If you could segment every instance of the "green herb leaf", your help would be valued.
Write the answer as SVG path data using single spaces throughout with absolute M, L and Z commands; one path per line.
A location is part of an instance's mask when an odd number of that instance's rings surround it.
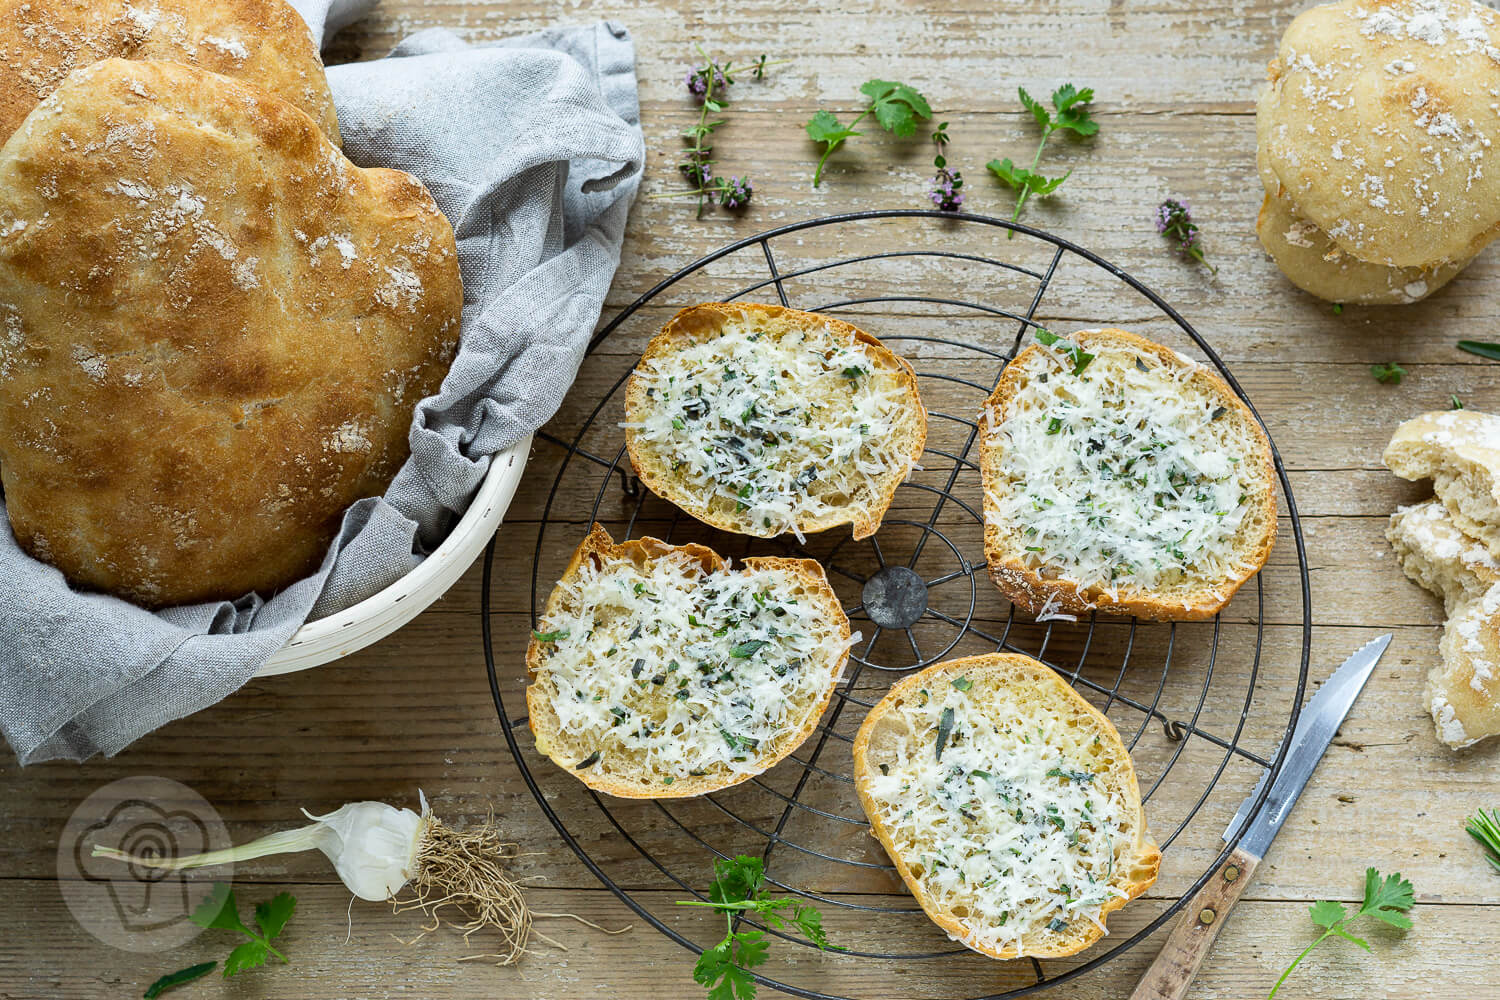
M 1366 877 L 1365 900 L 1359 914 L 1373 916 L 1393 926 L 1404 929 L 1412 927 L 1411 919 L 1405 914 L 1414 906 L 1414 890 L 1411 882 L 1403 879 L 1399 873 L 1388 875 L 1382 878 L 1374 867 L 1367 869 Z
M 946 707 L 940 715 L 936 743 L 936 759 L 940 762 L 942 753 L 951 735 L 954 724 L 954 710 L 950 707 Z
M 1405 369 L 1393 362 L 1389 362 L 1384 365 L 1371 366 L 1370 372 L 1377 382 L 1384 384 L 1399 384 L 1406 373 Z
M 1094 92 L 1091 88 L 1077 89 L 1070 83 L 1057 89 L 1051 96 L 1051 100 L 1058 113 L 1054 120 L 1055 128 L 1071 130 L 1081 136 L 1090 136 L 1098 132 L 1098 124 L 1091 119 L 1088 111 L 1080 106 L 1090 103 L 1093 99 Z
M 972 687 L 972 681 L 965 676 L 961 676 L 952 680 L 951 683 L 954 688 L 961 692 L 968 692 Z
M 1035 338 L 1037 342 L 1045 346 L 1051 346 L 1058 342 L 1061 338 L 1056 334 L 1045 328 L 1037 327 L 1035 334 Z
M 569 630 L 563 629 L 544 633 L 532 630 L 531 635 L 539 642 L 543 642 L 554 643 L 569 638 L 570 633 Z
M 290 893 L 282 892 L 269 901 L 257 905 L 255 911 L 255 920 L 267 940 L 276 939 L 296 908 L 296 899 Z
M 268 946 L 264 941 L 257 939 L 238 945 L 225 960 L 223 976 L 228 978 L 247 970 L 263 966 L 268 958 L 269 952 Z
M 1363 904 L 1355 914 L 1349 915 L 1344 905 L 1331 901 L 1317 901 L 1310 909 L 1310 916 L 1315 925 L 1324 928 L 1323 932 L 1296 957 L 1273 986 L 1267 1000 L 1273 1000 L 1288 977 L 1311 951 L 1329 937 L 1336 936 L 1345 939 L 1367 951 L 1371 950 L 1369 942 L 1349 932 L 1346 925 L 1367 915 L 1403 930 L 1412 925 L 1407 913 L 1415 903 L 1412 884 L 1398 873 L 1382 877 L 1372 866 L 1366 872 Z
M 252 931 L 242 923 L 237 911 L 237 904 L 233 890 L 226 883 L 215 883 L 209 894 L 190 916 L 190 920 L 196 925 L 209 929 L 223 929 L 239 931 L 247 935 L 254 936 Z
M 748 658 L 760 649 L 769 644 L 769 640 L 750 640 L 738 644 L 731 648 L 730 653 L 731 657 L 738 658 Z
M 1029 111 L 1038 125 L 1046 129 L 1051 123 L 1051 114 L 1042 103 L 1031 97 L 1024 87 L 1018 87 L 1018 93 L 1019 99 L 1025 109 Z
M 928 103 L 918 91 L 903 83 L 878 80 L 869 80 L 859 88 L 870 100 L 871 110 L 882 127 L 899 137 L 911 136 L 915 133 L 918 120 L 931 120 L 932 112 Z
M 778 911 L 792 911 L 791 921 L 819 948 L 829 948 L 818 911 L 793 899 L 770 899 L 763 896 L 764 866 L 759 858 L 740 856 L 733 859 L 717 859 L 714 864 L 715 877 L 709 888 L 708 900 L 679 900 L 678 905 L 711 907 L 725 915 L 727 929 L 724 938 L 716 945 L 703 951 L 694 967 L 693 979 L 708 990 L 709 1000 L 751 1000 L 755 995 L 756 983 L 748 970 L 767 961 L 770 943 L 762 930 L 734 931 L 736 914 L 752 912 L 761 916 L 768 926 L 779 929 L 788 926 L 788 918 Z
M 1492 360 L 1500 360 L 1500 344 L 1462 340 L 1457 343 L 1458 348 L 1466 352 Z
M 1345 920 L 1347 916 L 1346 908 L 1338 902 L 1324 900 L 1319 900 L 1310 907 L 1310 917 L 1315 924 L 1326 929 L 1331 928 Z
M 154 1000 L 163 993 L 178 986 L 191 982 L 208 974 L 217 966 L 217 962 L 211 961 L 196 965 L 162 976 L 150 985 L 143 995 L 143 1000 Z
M 1450 394 L 1450 410 L 1461 410 L 1465 408 L 1463 403 L 1456 394 Z
M 825 110 L 820 110 L 806 123 L 805 131 L 814 142 L 840 144 L 846 139 L 864 134 L 843 126 L 833 114 Z

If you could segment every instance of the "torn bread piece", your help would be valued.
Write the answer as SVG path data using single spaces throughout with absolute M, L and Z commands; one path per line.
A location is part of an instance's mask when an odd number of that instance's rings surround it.
M 1500 417 L 1472 410 L 1429 411 L 1399 425 L 1381 458 L 1396 475 L 1409 480 L 1432 479 L 1436 495 L 1443 501 L 1456 528 L 1483 543 L 1492 555 L 1500 558 Z
M 1464 602 L 1454 612 L 1446 624 L 1440 641 L 1441 663 L 1429 673 L 1424 693 L 1441 741 L 1453 749 L 1461 749 L 1500 734 L 1500 587 L 1493 587 L 1482 597 Z
M 1458 528 L 1442 503 L 1436 499 L 1398 509 L 1391 518 L 1386 535 L 1403 570 L 1410 579 L 1442 598 L 1450 616 L 1462 604 L 1483 597 L 1500 579 L 1500 564 L 1484 545 Z

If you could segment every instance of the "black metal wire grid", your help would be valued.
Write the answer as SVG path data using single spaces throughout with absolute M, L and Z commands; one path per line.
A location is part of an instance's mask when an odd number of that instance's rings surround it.
M 509 714 L 496 661 L 490 613 L 496 542 L 486 550 L 482 593 L 484 650 L 491 689 L 508 744 L 531 793 L 563 839 L 600 881 L 660 932 L 697 953 L 704 948 L 645 900 L 644 888 L 674 888 L 701 901 L 712 860 L 743 852 L 746 839 L 759 848 L 771 885 L 823 907 L 860 914 L 865 921 L 912 921 L 892 936 L 920 942 L 917 951 L 852 947 L 844 957 L 909 964 L 970 954 L 949 942 L 921 948 L 921 911 L 909 897 L 893 903 L 885 895 L 829 888 L 830 872 L 877 877 L 895 872 L 878 850 L 837 852 L 841 834 L 867 826 L 853 797 L 848 749 L 835 762 L 828 747 L 853 743 L 849 731 L 899 675 L 949 657 L 987 649 L 1024 653 L 1045 662 L 1114 718 L 1140 716 L 1120 729 L 1141 771 L 1147 812 L 1192 739 L 1212 749 L 1213 757 L 1195 768 L 1203 788 L 1173 788 L 1182 816 L 1165 835 L 1153 820 L 1165 856 L 1209 800 L 1233 761 L 1252 768 L 1240 789 L 1282 766 L 1279 752 L 1253 752 L 1243 740 L 1257 695 L 1265 636 L 1266 592 L 1262 575 L 1254 579 L 1254 634 L 1239 703 L 1213 688 L 1225 622 L 1215 617 L 1206 651 L 1197 645 L 1194 668 L 1182 667 L 1186 628 L 1119 623 L 1105 642 L 1105 621 L 1032 623 L 1009 606 L 993 623 L 975 615 L 982 598 L 995 599 L 981 556 L 968 558 L 983 522 L 974 453 L 979 427 L 969 416 L 929 409 L 930 426 L 948 428 L 956 445 L 933 433 L 922 462 L 925 472 L 901 487 L 932 502 L 927 518 L 887 517 L 866 553 L 846 534 L 827 546 L 783 544 L 786 550 L 820 559 L 843 591 L 858 588 L 845 605 L 852 621 L 871 625 L 815 737 L 766 775 L 703 799 L 630 803 L 589 792 L 522 743 L 527 718 Z M 787 225 L 726 246 L 658 283 L 603 327 L 589 345 L 591 355 L 644 307 L 665 305 L 666 291 L 732 254 L 760 248 L 767 277 L 723 291 L 725 302 L 772 290 L 780 303 L 822 312 L 918 303 L 973 313 L 1016 325 L 1008 350 L 938 336 L 880 332 L 881 339 L 910 359 L 925 346 L 958 353 L 958 365 L 918 365 L 918 378 L 975 393 L 969 413 L 976 413 L 1035 320 L 1061 263 L 1071 255 L 1102 270 L 1150 302 L 1194 343 L 1253 411 L 1253 405 L 1212 348 L 1169 304 L 1135 278 L 1082 247 L 1023 225 L 981 216 L 901 210 L 847 214 Z M 619 406 L 628 365 L 568 440 L 543 431 L 538 437 L 562 449 L 560 463 L 539 527 L 531 574 L 532 625 L 552 586 L 541 574 L 546 546 L 571 552 L 592 521 L 607 519 L 609 497 L 628 511 L 622 537 L 636 537 L 638 524 L 660 524 L 659 537 L 679 543 L 715 533 L 650 496 L 633 474 L 623 442 L 616 449 L 582 446 L 589 437 L 624 438 L 602 415 Z M 771 245 L 778 237 L 873 220 L 916 220 L 914 225 L 985 226 L 1038 241 L 1049 251 L 1040 267 L 947 249 L 912 249 L 845 257 L 782 272 Z M 1034 284 L 1025 309 L 1007 308 L 951 296 L 875 295 L 820 302 L 793 302 L 787 286 L 795 279 L 816 281 L 838 268 L 915 259 L 951 266 L 981 265 Z M 1129 936 L 1080 961 L 1046 968 L 1033 958 L 1028 976 L 983 999 L 1028 995 L 1098 968 L 1142 941 L 1170 919 L 1229 855 L 1236 835 L 1173 902 Z M 1301 589 L 1300 658 L 1286 710 L 1269 724 L 1282 743 L 1295 726 L 1306 684 L 1311 635 L 1310 586 L 1301 525 L 1287 476 L 1273 441 L 1272 452 L 1287 508 Z M 872 578 L 901 564 L 920 575 L 928 602 L 918 622 L 895 628 L 872 621 L 865 599 Z M 587 847 L 576 831 L 600 817 L 664 883 L 627 884 L 621 859 Z M 1194 704 L 1171 708 L 1164 702 L 1176 652 L 1181 671 L 1203 674 Z M 571 471 L 574 479 L 598 480 L 587 516 L 569 510 L 562 488 Z M 853 1000 L 803 983 L 756 974 L 761 984 L 814 1000 Z M 1153 719 L 1163 726 L 1152 779 L 1139 759 Z M 692 848 L 693 866 L 684 872 L 658 845 L 664 835 Z M 1143 683 L 1143 648 L 1162 649 L 1160 675 Z M 772 861 L 790 852 L 792 871 L 813 869 L 811 878 L 782 877 Z M 802 937 L 745 920 L 775 938 L 813 947 Z M 1227 715 L 1228 733 L 1208 726 L 1204 712 Z M 1102 670 L 1089 657 L 1101 649 L 1119 665 Z M 746 795 L 761 796 L 763 816 L 741 803 Z M 911 551 L 905 562 L 887 557 L 893 547 Z M 1266 781 L 1254 805 L 1262 807 L 1272 781 Z M 736 539 L 718 534 L 720 552 Z M 1224 795 L 1232 809 L 1244 791 Z M 1275 678 L 1285 693 L 1292 676 Z M 1212 845 L 1193 844 L 1198 857 Z

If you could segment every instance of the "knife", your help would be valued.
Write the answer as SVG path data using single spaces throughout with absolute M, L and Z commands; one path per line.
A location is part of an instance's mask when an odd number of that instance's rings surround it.
M 1253 808 L 1270 772 L 1266 771 L 1236 812 L 1222 838 L 1231 843 L 1244 827 L 1242 838 L 1226 860 L 1184 908 L 1184 912 L 1161 952 L 1131 994 L 1131 1000 L 1180 1000 L 1186 995 L 1225 921 L 1284 822 L 1393 637 L 1389 633 L 1359 648 L 1334 672 L 1303 710 L 1285 752 L 1284 762 L 1260 811 Z

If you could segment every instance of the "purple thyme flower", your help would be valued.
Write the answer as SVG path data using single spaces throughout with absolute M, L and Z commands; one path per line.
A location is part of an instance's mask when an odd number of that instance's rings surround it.
M 698 98 L 702 98 L 707 94 L 709 76 L 712 71 L 714 89 L 715 93 L 721 95 L 730 82 L 716 66 L 705 66 L 688 72 L 685 78 L 685 85 L 690 94 Z
M 959 210 L 964 200 L 965 196 L 961 189 L 963 182 L 961 172 L 942 166 L 937 171 L 932 182 L 930 197 L 935 207 L 941 211 L 955 212 Z
M 1159 233 L 1175 241 L 1179 250 L 1209 268 L 1212 273 L 1217 273 L 1217 268 L 1209 264 L 1199 244 L 1199 227 L 1193 222 L 1189 205 L 1185 200 L 1168 198 L 1159 205 L 1155 214 L 1155 224 Z
M 694 158 L 690 158 L 679 165 L 680 170 L 691 185 L 701 188 L 707 187 L 712 177 L 712 167 L 710 162 Z
M 753 189 L 749 178 L 731 177 L 727 182 L 720 179 L 720 203 L 725 209 L 732 210 L 743 208 L 751 200 Z

